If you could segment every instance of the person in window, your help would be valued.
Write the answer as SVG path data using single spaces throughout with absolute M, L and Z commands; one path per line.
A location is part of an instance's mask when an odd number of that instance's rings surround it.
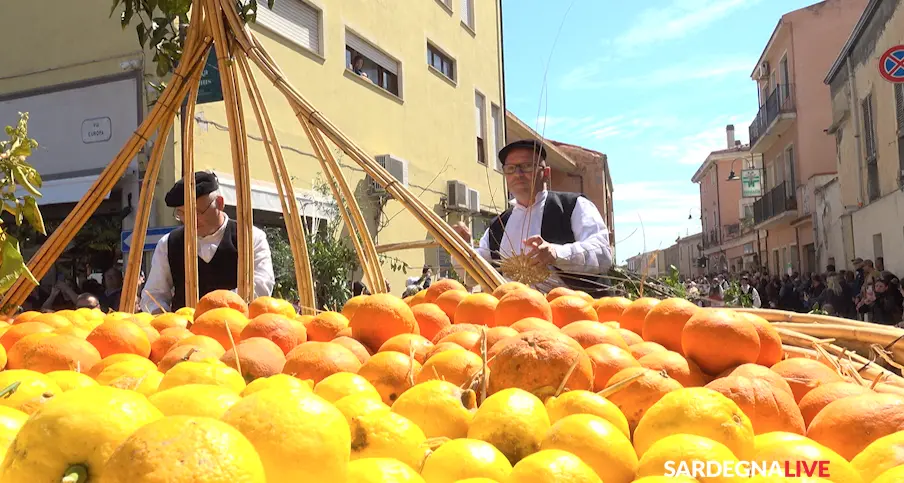
M 498 157 L 503 167 L 507 186 L 514 199 L 510 201 L 511 207 L 492 221 L 480 240 L 478 254 L 492 262 L 516 255 L 525 254 L 537 265 L 550 267 L 553 276 L 534 287 L 541 291 L 547 291 L 559 285 L 584 291 L 595 297 L 604 296 L 609 282 L 605 276 L 612 263 L 612 255 L 609 243 L 609 232 L 597 207 L 581 193 L 547 191 L 551 171 L 546 161 L 546 150 L 538 140 L 521 140 L 510 143 L 499 151 Z M 470 227 L 460 222 L 452 228 L 470 245 L 472 239 Z M 465 273 L 454 261 L 453 265 L 459 273 Z
M 353 58 L 351 67 L 354 73 L 366 79 L 369 79 L 367 73 L 363 70 L 364 66 L 364 57 L 357 53 Z
M 174 311 L 185 306 L 185 268 L 187 263 L 197 263 L 199 296 L 203 296 L 217 289 L 236 290 L 238 283 L 238 227 L 236 221 L 230 219 L 225 212 L 225 200 L 219 193 L 218 179 L 213 172 L 196 172 L 195 177 L 197 202 L 196 207 L 198 258 L 195 262 L 185 260 L 184 247 L 185 230 L 181 227 L 162 237 L 155 249 L 151 266 L 141 298 L 140 307 L 148 312 Z M 270 250 L 265 232 L 253 226 L 253 297 L 271 296 L 275 281 Z M 184 221 L 184 181 L 180 179 L 165 196 L 166 205 L 174 208 L 177 220 Z

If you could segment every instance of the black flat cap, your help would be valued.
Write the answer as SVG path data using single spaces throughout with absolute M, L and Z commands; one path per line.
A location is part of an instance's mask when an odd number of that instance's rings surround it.
M 545 148 L 540 141 L 533 139 L 526 139 L 512 142 L 501 149 L 498 154 L 499 161 L 504 165 L 506 161 L 506 158 L 511 151 L 515 149 L 530 149 L 534 151 L 534 153 L 539 153 L 541 160 L 546 159 L 547 153 Z
M 195 172 L 196 197 L 200 197 L 211 193 L 219 189 L 218 179 L 214 173 L 205 171 Z M 184 205 L 184 179 L 179 179 L 165 197 L 165 202 L 168 207 L 180 207 Z

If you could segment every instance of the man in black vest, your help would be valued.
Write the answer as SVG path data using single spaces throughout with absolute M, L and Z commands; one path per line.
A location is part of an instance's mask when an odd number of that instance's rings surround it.
M 540 142 L 533 140 L 519 140 L 506 145 L 499 153 L 509 192 L 514 196 L 509 209 L 495 218 L 481 239 L 478 251 L 483 257 L 495 262 L 503 258 L 522 253 L 530 255 L 536 264 L 550 267 L 554 274 L 546 281 L 536 286 L 538 290 L 547 291 L 559 285 L 584 291 L 595 297 L 606 295 L 605 287 L 609 281 L 603 276 L 613 264 L 608 230 L 597 207 L 582 194 L 550 191 L 545 188 L 550 178 L 550 169 L 546 162 L 546 151 Z M 466 241 L 471 242 L 471 233 L 466 225 L 460 223 L 453 227 Z
M 219 186 L 216 174 L 209 172 L 195 172 L 198 246 L 198 284 L 200 297 L 217 289 L 236 290 L 238 282 L 237 224 L 224 213 L 225 204 L 224 199 L 219 193 Z M 185 279 L 186 261 L 184 255 L 184 229 L 180 227 L 161 238 L 156 247 L 147 281 L 141 297 L 140 309 L 151 312 L 174 311 L 185 306 Z M 254 297 L 271 295 L 275 283 L 270 250 L 265 233 L 253 226 L 254 279 Z M 174 208 L 177 220 L 183 222 L 184 210 L 184 182 L 180 179 L 165 196 L 167 206 Z

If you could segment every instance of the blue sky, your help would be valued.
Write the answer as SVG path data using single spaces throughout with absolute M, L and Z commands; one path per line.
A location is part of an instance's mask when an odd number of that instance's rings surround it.
M 620 263 L 642 251 L 669 247 L 678 236 L 700 232 L 698 186 L 689 181 L 709 152 L 726 147 L 725 125 L 735 124 L 737 140 L 748 143 L 748 127 L 757 112 L 757 92 L 750 75 L 781 14 L 815 3 L 809 0 L 590 0 L 503 0 L 507 108 L 546 137 L 607 153 L 614 185 L 617 258 Z

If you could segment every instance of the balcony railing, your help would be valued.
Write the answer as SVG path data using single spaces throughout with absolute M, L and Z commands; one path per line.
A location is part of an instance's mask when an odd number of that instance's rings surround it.
M 704 233 L 703 238 L 703 244 L 704 250 L 720 244 L 719 235 L 718 231 L 714 229 L 708 233 Z
M 796 197 L 788 194 L 785 181 L 773 188 L 762 197 L 754 203 L 754 215 L 755 223 L 759 224 L 785 212 L 797 209 Z
M 723 226 L 723 240 L 730 240 L 739 237 L 741 233 L 740 223 L 736 223 L 732 224 Z
M 756 117 L 749 127 L 750 145 L 755 145 L 758 139 L 765 135 L 772 123 L 779 115 L 795 111 L 795 103 L 793 95 L 793 84 L 779 84 L 767 98 L 765 102 L 760 108 Z

